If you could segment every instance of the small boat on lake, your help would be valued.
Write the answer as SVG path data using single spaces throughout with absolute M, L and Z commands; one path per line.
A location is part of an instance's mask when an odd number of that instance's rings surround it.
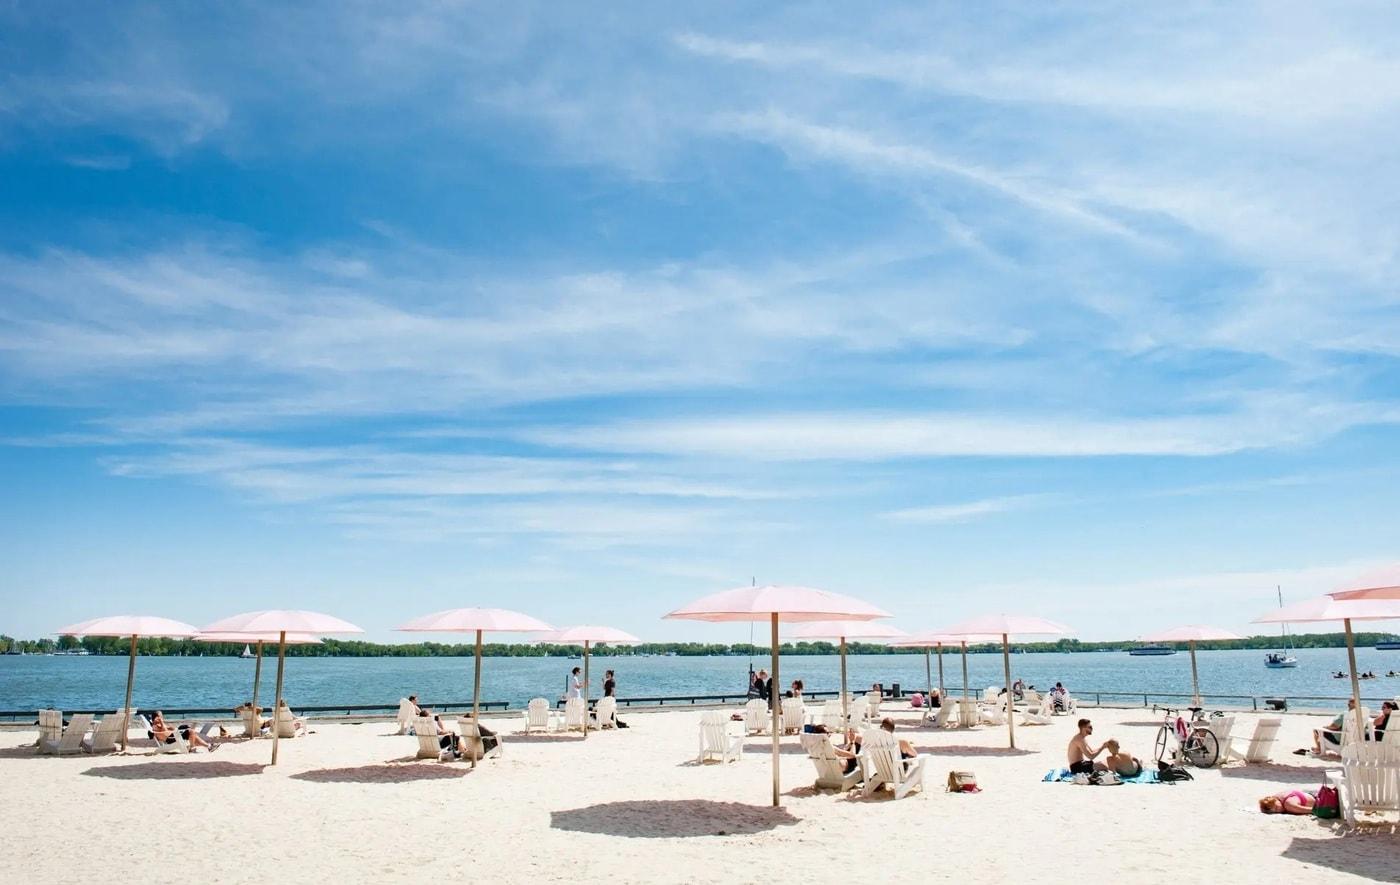
M 1266 655 L 1265 666 L 1270 669 L 1289 669 L 1298 667 L 1298 662 L 1292 653 L 1291 641 L 1288 631 L 1288 625 L 1285 623 L 1281 625 L 1283 648 L 1280 652 L 1272 652 Z M 1275 588 L 1277 589 L 1279 608 L 1283 607 L 1281 595 L 1281 586 Z
M 1159 645 L 1145 645 L 1127 650 L 1130 656 L 1159 656 L 1174 655 L 1177 650 L 1169 646 Z
M 245 648 L 239 657 L 245 659 L 250 659 L 256 656 L 252 653 L 249 645 L 245 643 Z

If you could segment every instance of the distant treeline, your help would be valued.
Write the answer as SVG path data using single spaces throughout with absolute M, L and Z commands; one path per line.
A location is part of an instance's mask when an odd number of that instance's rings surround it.
M 289 646 L 286 655 L 301 657 L 458 657 L 474 655 L 473 643 L 439 643 L 385 644 L 327 638 L 321 645 Z M 591 653 L 602 656 L 666 655 L 691 656 L 746 656 L 769 655 L 767 645 L 671 642 L 612 647 L 604 645 L 592 646 Z M 19 651 L 34 654 L 83 649 L 94 655 L 128 655 L 130 639 L 97 637 L 19 640 L 0 634 L 0 653 Z M 204 643 L 186 639 L 138 639 L 138 654 L 160 656 L 237 655 L 243 651 L 243 643 Z M 526 643 L 484 643 L 482 655 L 494 657 L 581 657 L 582 646 L 561 646 Z M 1081 652 L 1124 651 L 1142 644 L 1136 641 L 1082 642 L 1072 638 L 1049 642 L 1016 642 L 1013 649 L 1029 652 Z M 1234 640 L 1197 643 L 1199 649 L 1276 649 L 1280 643 L 1277 634 Z M 1294 635 L 1290 643 L 1297 648 L 1328 648 L 1345 646 L 1343 633 Z M 784 643 L 779 647 L 783 655 L 831 655 L 839 650 L 834 642 L 806 642 Z M 905 653 L 922 655 L 923 649 L 893 648 L 878 644 L 851 642 L 846 647 L 850 655 Z M 1357 647 L 1368 647 L 1389 638 L 1391 634 L 1364 632 L 1354 634 Z M 969 654 L 1000 653 L 999 644 L 981 644 L 968 647 Z M 264 646 L 264 655 L 276 655 L 275 642 Z M 1174 647 L 1185 651 L 1187 643 L 1176 643 Z M 945 647 L 945 651 L 957 651 L 957 646 Z

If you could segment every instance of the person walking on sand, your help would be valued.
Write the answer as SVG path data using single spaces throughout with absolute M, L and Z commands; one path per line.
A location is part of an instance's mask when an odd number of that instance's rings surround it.
M 1093 732 L 1093 727 L 1090 719 L 1079 719 L 1078 724 L 1078 731 L 1068 744 L 1067 753 L 1070 772 L 1074 774 L 1090 774 L 1097 770 L 1105 770 L 1105 766 L 1101 763 L 1095 763 L 1095 759 L 1104 749 L 1104 745 L 1096 749 L 1090 747 L 1087 739 Z

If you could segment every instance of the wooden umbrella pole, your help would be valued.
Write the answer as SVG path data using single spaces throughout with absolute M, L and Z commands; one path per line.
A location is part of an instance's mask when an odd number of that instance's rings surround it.
M 1009 661 L 1009 655 L 1008 634 L 1002 633 L 1004 670 L 1006 685 L 1006 713 L 1010 748 L 1015 749 L 1014 718 L 1014 708 L 1012 703 L 1013 699 L 1011 685 L 1011 673 Z
M 582 691 L 583 705 L 583 734 L 585 740 L 587 736 L 589 713 L 588 709 L 589 689 L 590 660 L 589 647 L 589 640 L 585 639 L 583 643 L 584 657 L 584 674 Z
M 964 639 L 961 643 L 961 654 L 963 685 L 963 696 L 964 700 L 968 699 L 969 695 L 968 673 L 967 666 L 967 644 Z
M 944 667 L 942 645 L 940 642 L 937 647 L 938 663 L 940 702 L 943 702 L 945 693 L 944 682 Z
M 252 704 L 255 717 L 259 715 L 258 708 L 258 701 L 260 678 L 261 666 L 264 648 L 264 642 L 260 639 L 257 643 L 257 655 L 255 665 L 255 676 L 253 685 Z
M 1362 714 L 1360 697 L 1358 672 L 1356 663 L 1351 618 L 1345 618 L 1344 625 L 1347 651 L 1351 677 L 1351 682 L 1355 712 L 1355 717 L 1358 724 L 1358 740 L 1365 740 L 1366 730 L 1366 723 Z
M 128 674 L 123 715 L 122 738 L 122 753 L 126 752 L 128 748 L 128 737 L 130 722 L 131 704 L 136 660 L 137 642 L 137 636 L 133 634 L 130 640 Z
M 473 702 L 472 719 L 479 736 L 480 732 L 479 719 L 479 703 L 482 651 L 482 641 L 483 631 L 479 628 L 475 633 L 475 660 L 473 690 Z M 469 749 L 472 759 L 472 769 L 476 767 L 478 754 L 474 746 Z M 482 753 L 484 756 L 484 741 L 482 741 Z
M 779 666 L 779 615 L 775 612 L 770 614 L 771 622 L 771 663 L 772 669 L 770 697 L 772 728 L 771 756 L 773 771 L 773 781 L 772 802 L 774 807 L 780 807 L 780 728 L 781 706 Z
M 847 701 L 847 684 L 846 637 L 840 636 L 840 668 L 841 682 L 840 686 L 843 722 L 849 724 L 849 717 Z
M 1202 706 L 1202 700 L 1199 692 L 1198 681 L 1198 674 L 1196 654 L 1196 644 L 1195 640 L 1191 640 L 1189 644 L 1191 660 L 1193 687 L 1193 703 L 1197 706 Z
M 926 679 L 928 696 L 931 698 L 932 692 L 931 659 L 930 647 L 925 646 L 926 666 Z M 941 668 L 941 660 L 940 662 L 940 670 Z
M 280 631 L 279 639 L 278 660 L 275 701 L 272 718 L 273 736 L 273 743 L 271 765 L 277 765 L 280 733 L 280 710 L 282 706 L 284 669 L 286 641 L 286 631 Z

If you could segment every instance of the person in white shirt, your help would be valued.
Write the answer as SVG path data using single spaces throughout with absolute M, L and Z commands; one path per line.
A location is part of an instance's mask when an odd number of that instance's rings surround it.
M 581 667 L 574 667 L 571 672 L 566 682 L 565 698 L 582 698 L 582 692 Z

